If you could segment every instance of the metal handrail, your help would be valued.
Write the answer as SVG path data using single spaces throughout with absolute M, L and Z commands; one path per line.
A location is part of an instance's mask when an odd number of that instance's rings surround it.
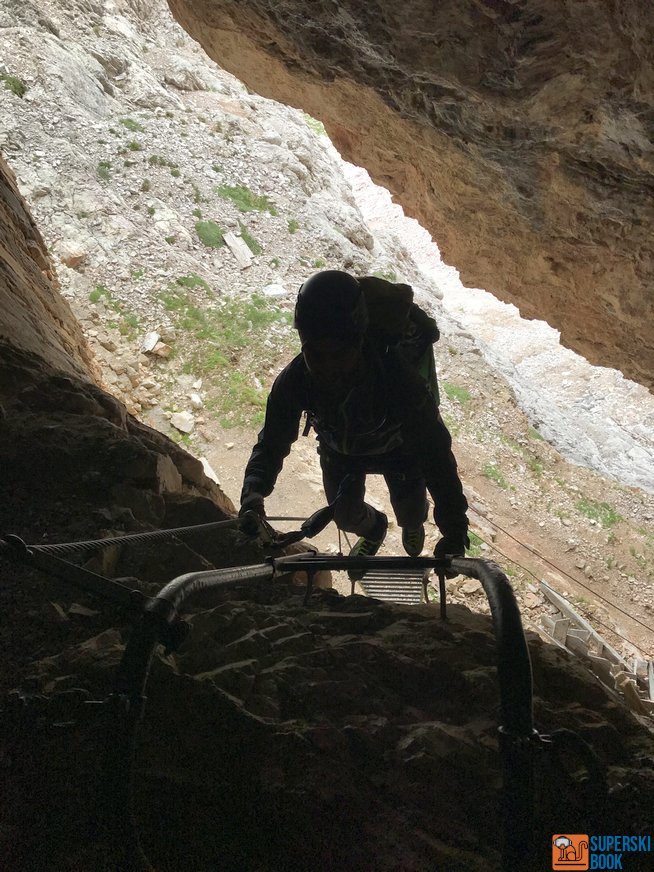
M 532 682 L 530 661 L 517 604 L 508 580 L 498 566 L 488 561 L 466 558 L 349 558 L 311 554 L 272 559 L 261 565 L 190 573 L 173 580 L 154 598 L 147 603 L 142 619 L 130 638 L 117 674 L 115 695 L 120 722 L 108 747 L 107 794 L 113 814 L 113 829 L 116 842 L 121 848 L 121 869 L 148 872 L 152 869 L 139 844 L 133 809 L 133 774 L 136 737 L 144 706 L 144 693 L 153 654 L 158 642 L 169 640 L 169 628 L 175 626 L 183 608 L 195 593 L 269 580 L 282 573 L 301 570 L 311 574 L 319 569 L 395 568 L 399 566 L 442 569 L 446 563 L 452 570 L 479 580 L 488 598 L 497 642 L 501 718 L 499 742 L 503 773 L 502 829 L 503 833 L 503 869 L 507 872 L 528 872 L 533 861 L 533 781 L 532 740 L 536 737 L 532 720 Z
M 452 558 L 452 570 L 479 580 L 488 599 L 497 646 L 497 664 L 500 695 L 501 724 L 498 729 L 500 755 L 503 773 L 503 783 L 501 808 L 502 854 L 503 872 L 527 872 L 534 867 L 535 847 L 533 842 L 534 806 L 534 748 L 539 738 L 533 726 L 532 679 L 531 663 L 517 602 L 507 577 L 495 563 L 476 558 Z

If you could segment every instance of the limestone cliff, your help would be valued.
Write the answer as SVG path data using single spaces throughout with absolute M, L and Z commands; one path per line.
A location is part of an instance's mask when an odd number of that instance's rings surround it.
M 0 155 L 0 312 L 0 359 L 3 363 L 0 373 L 0 400 L 4 398 L 21 379 L 19 368 L 9 367 L 10 360 L 18 353 L 36 359 L 42 365 L 87 378 L 92 377 L 93 369 L 92 359 L 82 332 L 67 303 L 59 293 L 56 275 L 44 242 L 16 186 L 14 174 Z
M 544 319 L 561 331 L 562 342 L 596 363 L 620 368 L 627 376 L 651 387 L 654 369 L 654 325 L 652 299 L 654 188 L 654 7 L 646 0 L 627 0 L 619 5 L 594 2 L 572 4 L 559 0 L 446 0 L 440 3 L 340 2 L 307 4 L 292 0 L 271 4 L 262 0 L 169 0 L 174 15 L 215 60 L 257 92 L 300 107 L 321 119 L 344 157 L 367 168 L 375 180 L 389 188 L 407 212 L 431 230 L 447 260 L 460 270 L 465 284 L 483 287 L 519 307 L 524 317 Z

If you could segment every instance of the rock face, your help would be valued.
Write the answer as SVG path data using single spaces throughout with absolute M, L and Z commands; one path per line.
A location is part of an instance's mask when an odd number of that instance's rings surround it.
M 0 377 L 0 400 L 18 372 L 14 370 L 10 379 L 8 363 L 13 356 L 26 353 L 50 366 L 88 379 L 93 373 L 92 358 L 81 330 L 68 305 L 59 293 L 56 276 L 44 242 L 16 186 L 14 174 L 0 155 L 0 311 L 0 358 L 4 363 Z
M 298 0 L 279 3 L 169 0 L 174 15 L 216 61 L 261 94 L 295 105 L 319 118 L 345 158 L 367 168 L 376 182 L 387 186 L 410 215 L 419 219 L 435 236 L 447 262 L 457 266 L 466 285 L 483 287 L 518 306 L 525 317 L 544 319 L 561 331 L 561 341 L 593 362 L 620 368 L 627 376 L 652 387 L 654 369 L 654 324 L 651 293 L 653 254 L 651 228 L 654 215 L 654 8 L 643 0 L 629 0 L 617 6 L 600 3 L 567 4 L 559 0 L 475 0 L 398 4 L 385 0 L 372 5 L 350 2 L 311 4 L 311 15 Z

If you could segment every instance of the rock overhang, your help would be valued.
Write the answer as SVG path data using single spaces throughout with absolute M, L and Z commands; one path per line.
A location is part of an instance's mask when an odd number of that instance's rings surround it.
M 432 232 L 447 262 L 457 266 L 466 285 L 483 287 L 518 307 L 525 317 L 543 319 L 561 331 L 561 341 L 596 364 L 620 368 L 625 375 L 650 387 L 654 384 L 654 308 L 651 289 L 654 265 L 654 8 L 641 0 L 628 0 L 617 8 L 597 2 L 569 5 L 560 0 L 481 0 L 364 4 L 351 0 L 306 4 L 293 0 L 274 3 L 236 0 L 168 1 L 174 15 L 215 61 L 259 93 L 303 109 L 320 119 L 345 158 L 368 169 L 375 181 L 389 188 L 398 202 Z

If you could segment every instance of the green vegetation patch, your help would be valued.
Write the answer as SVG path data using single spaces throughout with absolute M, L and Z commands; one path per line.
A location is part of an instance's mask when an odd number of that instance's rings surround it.
M 110 293 L 107 288 L 103 285 L 99 284 L 89 293 L 89 301 L 92 303 L 97 303 L 104 296 L 108 301 L 112 299 Z
M 142 146 L 138 141 L 134 140 L 133 140 L 128 143 L 127 148 L 131 151 L 141 151 L 143 147 Z
M 191 289 L 198 288 L 202 288 L 207 291 L 210 291 L 210 287 L 207 281 L 194 273 L 191 273 L 187 275 L 178 277 L 176 280 L 176 284 L 182 287 Z
M 624 519 L 607 503 L 597 501 L 584 497 L 576 502 L 576 507 L 579 512 L 587 517 L 600 523 L 602 527 L 609 528 Z
M 288 220 L 287 226 L 289 234 L 294 234 L 298 231 L 300 227 L 299 223 L 294 217 Z
M 517 454 L 523 457 L 526 464 L 536 478 L 540 478 L 544 470 L 544 463 L 538 455 L 532 454 L 530 450 L 511 437 L 504 434 L 500 434 L 500 441 Z
M 131 340 L 136 338 L 140 325 L 140 320 L 135 314 L 129 313 L 123 315 L 118 325 L 118 328 L 121 335 Z
M 176 314 L 177 325 L 188 331 L 197 339 L 208 339 L 217 344 L 223 349 L 223 353 L 242 349 L 249 345 L 259 333 L 265 339 L 267 328 L 275 322 L 291 323 L 291 313 L 284 312 L 262 295 L 255 294 L 246 299 L 230 298 L 211 305 L 199 305 L 193 297 L 180 288 L 201 288 L 206 291 L 209 285 L 199 277 L 191 274 L 176 280 L 176 284 L 158 296 L 168 311 Z M 200 358 L 198 364 L 198 372 L 205 371 Z
M 107 322 L 107 326 L 113 329 L 118 329 L 121 334 L 130 340 L 136 338 L 137 332 L 140 326 L 140 319 L 134 314 L 124 312 L 124 304 L 114 298 L 110 291 L 103 284 L 98 284 L 89 294 L 89 301 L 92 303 L 98 303 L 102 297 L 108 307 L 120 315 L 120 321 L 111 320 Z
M 327 134 L 323 123 L 309 114 L 303 112 L 302 114 L 306 123 L 317 135 L 322 136 L 327 136 Z
M 196 204 L 198 204 L 206 200 L 201 191 L 198 185 L 192 180 L 187 179 L 186 182 L 192 187 L 193 193 L 193 199 Z
M 111 175 L 112 165 L 110 161 L 106 160 L 100 160 L 97 165 L 96 169 L 96 173 L 99 179 L 103 181 L 110 181 Z
M 0 73 L 0 80 L 3 84 L 5 89 L 11 91 L 16 96 L 22 98 L 27 90 L 27 86 L 22 80 L 17 77 L 7 74 Z
M 250 234 L 247 228 L 243 223 L 239 221 L 240 235 L 255 256 L 259 255 L 263 252 L 263 248 L 259 242 Z
M 192 444 L 191 438 L 189 434 L 178 432 L 173 427 L 168 435 L 174 442 L 187 448 L 191 448 Z
M 504 490 L 508 487 L 507 483 L 503 475 L 496 465 L 490 463 L 485 465 L 482 472 L 485 477 L 494 482 Z
M 160 297 L 180 333 L 185 332 L 182 369 L 185 373 L 202 376 L 207 394 L 206 409 L 226 427 L 260 424 L 264 415 L 267 392 L 258 387 L 251 374 L 257 371 L 266 372 L 274 361 L 263 341 L 269 336 L 271 325 L 276 323 L 290 325 L 291 315 L 266 297 L 256 294 L 246 298 L 231 298 L 215 300 L 204 280 L 194 274 L 179 277 Z
M 263 423 L 267 398 L 266 392 L 258 390 L 253 386 L 248 375 L 236 370 L 232 370 L 227 373 L 223 381 L 221 394 L 207 399 L 207 408 L 220 422 L 223 427 L 228 428 L 238 426 L 244 426 L 259 425 Z
M 177 164 L 174 163 L 163 157 L 159 155 L 151 155 L 148 159 L 148 163 L 152 166 L 156 166 L 173 168 L 177 168 Z
M 446 381 L 443 381 L 439 383 L 447 397 L 451 400 L 459 402 L 460 405 L 464 405 L 471 400 L 472 396 L 465 388 L 458 386 Z
M 483 540 L 475 533 L 471 530 L 468 531 L 468 536 L 470 544 L 466 551 L 466 555 L 470 557 L 479 557 L 482 553 L 481 547 Z
M 219 185 L 214 190 L 224 199 L 231 200 L 239 211 L 243 212 L 258 211 L 267 211 L 272 215 L 277 215 L 277 211 L 275 205 L 267 196 L 254 194 L 250 189 L 243 185 Z
M 220 248 L 225 244 L 223 235 L 221 230 L 217 223 L 211 220 L 198 220 L 195 225 L 196 232 L 201 242 L 206 246 L 212 248 Z
M 128 117 L 119 119 L 120 124 L 124 126 L 128 130 L 131 132 L 144 132 L 145 130 L 143 126 L 139 123 L 131 118 Z

